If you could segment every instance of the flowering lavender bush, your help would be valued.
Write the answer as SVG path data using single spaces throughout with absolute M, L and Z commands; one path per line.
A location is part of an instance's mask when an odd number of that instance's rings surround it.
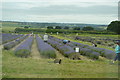
M 68 45 L 63 44 L 62 41 L 63 40 L 61 40 L 53 37 L 49 39 L 48 42 L 50 44 L 59 51 L 61 52 L 59 53 L 61 53 L 66 57 L 70 57 L 72 53 L 73 55 L 75 53 L 74 48 L 73 48 Z
M 67 45 L 62 44 L 62 40 L 52 37 L 52 38 L 49 39 L 51 40 L 47 41 L 54 47 L 61 52 L 64 56 L 68 57 L 73 56 L 76 54 L 74 50 L 75 47 L 79 47 L 80 49 L 80 54 L 86 56 L 87 56 L 93 59 L 98 59 L 100 54 L 97 52 L 91 51 L 93 50 L 89 49 L 86 48 L 90 46 L 79 43 L 75 42 L 70 41 L 72 42 L 65 44 Z M 79 55 L 78 54 L 78 56 L 79 56 Z
M 97 52 L 93 52 L 90 54 L 90 58 L 95 59 L 99 59 L 100 54 Z
M 17 43 L 13 41 L 12 41 L 10 42 L 9 42 L 5 44 L 4 45 L 4 49 L 8 50 L 14 47 Z
M 100 56 L 104 57 L 108 59 L 113 59 L 115 55 L 115 52 L 113 51 L 102 48 L 94 47 L 90 46 L 86 46 L 86 45 L 79 43 L 75 42 L 72 44 L 75 44 L 80 47 L 81 51 L 80 55 L 81 54 L 84 55 L 88 54 L 89 53 L 91 58 L 91 56 L 97 56 L 96 57 L 97 59 L 99 55 Z M 89 52 L 88 50 L 89 48 Z M 90 51 L 90 50 L 91 50 L 92 51 Z M 90 53 L 91 52 L 91 55 Z M 88 56 L 89 55 L 87 55 L 87 56 Z M 95 57 L 93 57 L 93 58 L 94 58 Z
M 2 33 L 2 42 L 3 44 L 16 39 L 22 36 L 24 35 L 22 33 L 21 35 L 19 34 L 20 35 L 14 34 L 10 34 Z
M 114 51 L 105 49 L 106 50 L 101 51 L 102 56 L 107 58 L 108 59 L 114 59 L 115 55 L 115 52 Z
M 26 41 L 25 41 L 19 46 L 15 49 L 15 55 L 19 57 L 28 57 L 29 53 L 30 55 L 32 43 L 34 38 L 35 37 L 31 36 L 27 38 Z
M 24 35 L 26 36 L 23 36 L 13 41 L 7 43 L 3 45 L 4 47 L 4 49 L 8 50 L 12 48 L 18 44 L 25 39 L 28 35 Z
M 59 51 L 66 57 L 70 57 L 68 56 L 75 53 L 75 52 L 73 48 L 69 46 L 65 45 L 61 45 L 63 46 L 58 46 Z
M 66 53 L 68 57 L 68 54 L 74 53 L 74 52 L 73 48 L 77 46 L 78 47 L 80 48 L 80 54 L 86 56 L 87 56 L 93 59 L 99 59 L 99 56 L 102 56 L 107 58 L 110 59 L 114 58 L 115 54 L 114 51 L 109 50 L 102 48 L 94 47 L 83 44 L 76 42 L 72 42 L 71 40 L 71 42 L 66 44 L 66 45 L 65 47 L 62 43 L 62 40 L 54 37 L 53 36 L 49 38 L 51 39 L 48 41 L 53 47 L 54 47 L 58 50 L 63 54 L 65 54 L 66 57 Z
M 90 49 L 95 52 L 99 53 L 100 55 L 100 56 L 104 57 L 108 59 L 113 59 L 115 56 L 115 52 L 111 50 L 108 50 L 103 48 L 91 47 L 87 47 Z
M 36 37 L 36 38 L 38 49 L 40 53 L 43 57 L 50 58 L 56 58 L 56 56 L 55 49 L 48 44 L 43 41 L 40 37 L 39 38 L 37 34 Z

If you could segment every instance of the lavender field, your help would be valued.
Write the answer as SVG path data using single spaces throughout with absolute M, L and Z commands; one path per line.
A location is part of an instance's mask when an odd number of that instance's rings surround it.
M 84 44 L 71 39 L 70 43 L 66 44 L 63 44 L 62 40 L 63 37 L 59 35 L 55 36 L 56 35 L 49 35 L 49 38 L 47 43 L 43 41 L 43 34 L 36 34 L 32 35 L 28 34 L 29 35 L 20 35 L 17 39 L 16 37 L 11 40 L 11 38 L 6 38 L 8 42 L 4 43 L 1 44 L 4 45 L 2 53 L 3 57 L 3 77 L 6 78 L 110 78 L 117 78 L 118 76 L 118 69 L 117 62 L 114 63 L 116 64 L 111 64 L 111 62 L 114 58 L 115 57 L 115 53 L 114 50 L 98 47 L 93 47 L 90 45 Z M 55 64 L 54 61 L 56 59 L 62 59 L 62 63 L 60 64 Z M 79 47 L 80 48 L 80 52 L 78 53 L 76 53 L 74 49 L 75 47 Z M 5 39 L 4 37 L 3 35 L 3 39 Z M 16 74 L 16 75 L 13 74 L 17 73 Z
M 5 80 L 11 79 L 16 80 L 20 78 L 20 80 L 28 79 L 29 80 L 39 79 L 42 80 L 46 79 L 47 80 L 105 80 L 116 80 L 120 79 L 120 68 L 119 61 L 114 59 L 119 59 L 119 51 L 120 29 L 120 14 L 120 1 L 116 0 L 58 0 L 4 0 L 0 3 L 3 4 L 0 6 L 2 14 L 0 22 L 0 46 L 1 50 L 0 63 L 0 72 L 1 70 L 0 76 Z

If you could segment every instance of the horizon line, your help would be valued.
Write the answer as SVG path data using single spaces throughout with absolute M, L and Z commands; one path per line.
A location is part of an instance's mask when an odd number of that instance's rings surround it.
M 65 24 L 63 23 L 74 24 L 87 24 L 100 25 L 109 25 L 107 24 L 94 23 L 86 23 L 74 22 L 46 22 L 48 21 L 44 22 L 32 21 L 23 21 L 11 20 L 0 20 L 0 21 L 4 21 L 17 22 L 29 22 L 33 23 L 31 22 L 36 23 L 61 23 Z

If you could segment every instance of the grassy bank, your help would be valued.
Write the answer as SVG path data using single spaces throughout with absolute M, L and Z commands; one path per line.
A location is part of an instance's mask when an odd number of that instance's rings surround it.
M 67 58 L 62 59 L 62 64 L 57 64 L 51 63 L 49 62 L 54 60 L 52 59 L 45 59 L 41 58 L 39 59 L 35 59 L 31 57 L 27 58 L 19 58 L 14 56 L 12 51 L 7 51 L 3 50 L 3 77 L 6 78 L 117 78 L 118 76 L 117 72 L 118 70 L 117 66 L 116 64 L 112 65 L 110 65 L 108 60 L 104 59 L 96 60 L 98 61 L 84 60 L 75 60 L 65 59 Z

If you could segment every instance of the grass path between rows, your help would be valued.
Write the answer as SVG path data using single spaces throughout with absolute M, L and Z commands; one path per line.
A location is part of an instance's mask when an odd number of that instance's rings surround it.
M 37 43 L 34 35 L 34 39 L 31 49 L 31 57 L 35 59 L 40 59 L 41 57 L 37 47 Z

